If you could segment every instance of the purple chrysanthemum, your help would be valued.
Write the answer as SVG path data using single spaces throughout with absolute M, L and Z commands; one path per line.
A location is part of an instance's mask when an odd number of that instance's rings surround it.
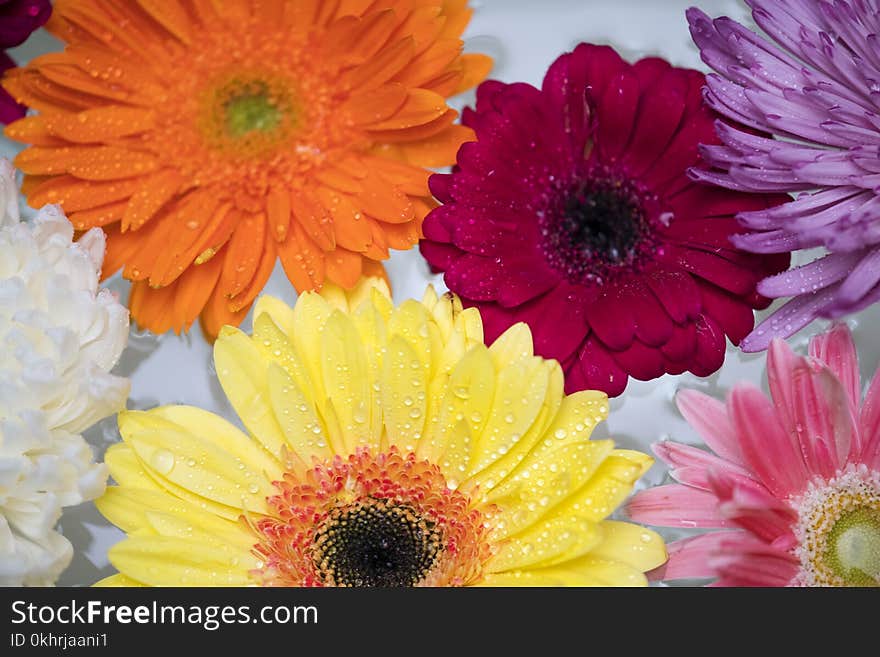
M 722 145 L 703 147 L 703 159 L 714 169 L 692 171 L 695 178 L 739 191 L 800 193 L 796 200 L 783 206 L 739 214 L 740 223 L 751 232 L 734 238 L 736 246 L 757 253 L 777 253 L 824 246 L 828 253 L 810 263 L 764 280 L 757 289 L 768 298 L 794 297 L 741 342 L 745 351 L 765 350 L 774 336 L 787 337 L 818 317 L 836 317 L 862 309 L 880 299 L 880 7 L 876 0 L 746 0 L 758 25 L 775 44 L 727 17 L 712 20 L 696 7 L 687 11 L 691 32 L 705 63 L 719 74 L 707 76 L 706 100 L 716 111 L 746 126 L 775 135 L 776 139 L 755 135 L 719 122 L 717 129 Z

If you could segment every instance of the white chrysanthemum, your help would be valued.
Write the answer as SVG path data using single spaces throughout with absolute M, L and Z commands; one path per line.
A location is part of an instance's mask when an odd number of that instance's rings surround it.
M 129 380 L 108 374 L 127 342 L 128 314 L 108 290 L 98 290 L 98 274 L 105 250 L 102 230 L 93 228 L 74 244 L 72 226 L 57 206 L 45 206 L 31 223 L 20 221 L 14 170 L 7 160 L 0 160 L 0 585 L 51 585 L 69 564 L 73 547 L 55 528 L 64 507 L 93 499 L 103 493 L 107 476 L 106 466 L 94 463 L 92 450 L 79 433 L 99 420 L 123 408 L 129 391 Z

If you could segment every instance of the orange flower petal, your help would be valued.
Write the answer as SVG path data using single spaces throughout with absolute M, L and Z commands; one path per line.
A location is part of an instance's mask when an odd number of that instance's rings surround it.
M 142 180 L 139 188 L 132 196 L 122 221 L 122 231 L 137 230 L 153 217 L 167 202 L 177 194 L 183 184 L 184 180 L 180 173 L 172 169 L 164 169 Z
M 389 247 L 398 250 L 407 250 L 417 243 L 421 236 L 420 222 L 413 221 L 402 224 L 386 224 L 383 228 Z
M 103 228 L 106 236 L 106 250 L 101 273 L 102 281 L 115 273 L 134 257 L 143 247 L 142 241 L 149 235 L 136 234 L 131 232 L 127 233 L 120 232 L 119 225 L 113 224 Z M 151 227 L 147 227 L 141 232 L 149 234 Z
M 241 292 L 254 276 L 260 262 L 261 251 L 265 245 L 266 219 L 264 215 L 248 215 L 236 228 L 227 246 L 224 265 L 219 286 L 227 297 L 233 297 Z
M 191 23 L 186 11 L 182 5 L 175 0 L 137 0 L 137 2 L 152 18 L 184 43 L 191 43 Z
M 313 195 L 310 190 L 302 189 L 291 193 L 291 208 L 296 221 L 310 238 L 322 249 L 330 252 L 336 245 L 332 224 L 332 220 L 321 204 Z
M 431 172 L 419 167 L 381 157 L 364 157 L 361 161 L 361 166 L 368 170 L 376 171 L 385 179 L 392 183 L 404 193 L 410 196 L 430 196 L 428 182 Z
M 220 203 L 209 190 L 195 190 L 174 206 L 163 220 L 169 227 L 171 234 L 169 241 L 164 246 L 150 268 L 150 285 L 165 287 L 170 284 L 186 270 L 201 251 L 201 239 L 215 227 L 218 221 L 217 210 Z
M 445 98 L 429 90 L 416 88 L 408 91 L 407 99 L 401 109 L 390 118 L 364 126 L 372 131 L 391 130 L 401 130 L 427 124 L 446 114 L 448 109 Z
M 76 147 L 52 148 L 33 147 L 19 153 L 15 160 L 16 165 L 25 173 L 34 174 L 55 174 L 68 173 L 82 179 L 91 180 L 112 180 L 142 175 L 156 169 L 159 165 L 158 159 L 150 154 L 113 146 L 74 146 Z
M 444 12 L 446 19 L 440 37 L 453 38 L 460 37 L 464 31 L 472 16 L 473 12 L 467 5 L 467 0 L 443 0 Z
M 402 110 L 408 99 L 407 89 L 402 85 L 395 83 L 390 83 L 377 88 L 352 95 L 341 108 L 341 111 L 347 112 L 352 122 L 357 125 L 372 125 L 387 119 Z
M 326 275 L 328 279 L 345 289 L 349 289 L 355 286 L 361 277 L 363 259 L 361 255 L 338 247 L 333 253 L 326 255 Z
M 107 85 L 97 81 L 88 74 L 77 67 L 67 63 L 63 53 L 53 53 L 49 55 L 44 55 L 33 60 L 31 67 L 36 70 L 48 81 L 68 90 L 103 99 L 117 102 L 148 105 L 150 99 L 144 97 L 136 91 L 132 91 L 113 85 Z
M 377 142 L 396 143 L 408 142 L 426 140 L 439 134 L 451 126 L 458 115 L 457 110 L 449 109 L 435 119 L 427 123 L 404 129 L 376 131 L 371 131 L 370 134 Z
M 6 126 L 4 133 L 6 137 L 12 140 L 37 146 L 48 146 L 52 147 L 63 146 L 64 142 L 52 134 L 47 128 L 44 117 L 40 116 L 27 116 Z
M 65 50 L 65 54 L 73 64 L 93 78 L 107 80 L 113 79 L 114 84 L 120 85 L 131 92 L 137 92 L 141 97 L 154 99 L 159 103 L 167 91 L 161 86 L 161 75 L 157 76 L 150 68 L 113 56 L 100 48 L 90 45 L 80 44 L 70 46 Z
M 272 188 L 269 192 L 266 199 L 267 215 L 270 231 L 278 241 L 283 241 L 287 235 L 291 216 L 291 204 L 290 195 L 286 189 L 280 188 Z
M 211 297 L 221 273 L 223 262 L 223 258 L 216 258 L 203 265 L 187 269 L 175 283 L 174 304 L 175 328 L 179 327 L 188 330 L 195 319 L 199 316 Z
M 443 39 L 433 42 L 425 51 L 415 58 L 399 73 L 392 80 L 411 87 L 417 87 L 430 80 L 446 70 L 456 59 L 460 55 L 463 44 L 460 39 Z
M 250 306 L 265 285 L 272 273 L 276 260 L 276 244 L 270 232 L 266 230 L 263 248 L 258 266 L 253 277 L 243 290 L 229 300 L 229 309 L 233 312 L 237 312 Z
M 111 105 L 87 110 L 77 113 L 56 113 L 45 117 L 46 128 L 56 136 L 75 143 L 86 143 L 107 140 L 140 133 L 153 128 L 155 117 L 154 112 L 143 109 Z
M 217 209 L 208 226 L 202 233 L 198 240 L 187 253 L 188 257 L 195 253 L 192 264 L 199 265 L 213 258 L 229 240 L 236 228 L 243 219 L 243 213 L 227 203 L 225 203 Z M 185 262 L 182 257 L 180 262 Z
M 159 334 L 167 332 L 174 325 L 174 295 L 177 287 L 152 288 L 144 281 L 137 281 L 132 284 L 129 303 L 132 318 L 140 328 Z
M 475 140 L 474 132 L 469 128 L 459 125 L 451 125 L 444 131 L 426 140 L 419 142 L 402 143 L 398 145 L 406 161 L 414 165 L 426 167 L 439 167 L 448 166 L 455 162 L 456 155 L 461 145 L 466 142 Z
M 98 226 L 102 226 L 119 221 L 123 215 L 127 204 L 127 200 L 123 200 L 87 210 L 70 213 L 68 217 L 73 226 L 77 230 L 84 230 Z
M 238 326 L 243 320 L 247 314 L 249 306 L 235 312 L 230 309 L 228 299 L 222 291 L 222 285 L 219 280 L 200 316 L 200 324 L 207 340 L 212 343 L 219 334 L 221 328 L 226 325 Z
M 315 179 L 324 184 L 336 190 L 347 193 L 356 194 L 364 190 L 361 181 L 365 176 L 364 170 L 360 170 L 354 175 L 340 167 L 328 167 L 315 173 Z
M 350 196 L 323 187 L 318 189 L 318 197 L 331 216 L 337 245 L 350 250 L 360 252 L 364 251 L 372 241 L 370 229 L 360 208 Z
M 474 53 L 468 53 L 461 56 L 460 60 L 463 70 L 463 76 L 458 86 L 453 93 L 457 94 L 469 90 L 486 79 L 494 65 L 494 60 L 487 55 Z
M 297 223 L 292 223 L 290 233 L 285 241 L 278 244 L 278 254 L 288 278 L 294 286 L 298 292 L 320 289 L 324 281 L 326 268 L 324 255 L 318 248 L 307 236 L 301 227 Z
M 67 213 L 92 209 L 108 203 L 130 198 L 140 184 L 140 180 L 136 178 L 110 181 L 92 181 L 82 180 L 69 175 L 46 178 L 37 186 L 27 192 L 29 202 L 35 207 L 41 207 L 47 204 L 60 204 Z
M 340 82 L 342 87 L 361 91 L 376 88 L 384 84 L 402 70 L 411 60 L 415 52 L 415 42 L 412 36 L 407 36 L 391 46 L 385 49 L 361 65 L 341 75 Z
M 411 220 L 414 215 L 412 205 L 408 197 L 400 190 L 382 178 L 376 172 L 371 172 L 365 184 L 365 190 L 356 197 L 362 211 L 385 223 L 403 223 Z

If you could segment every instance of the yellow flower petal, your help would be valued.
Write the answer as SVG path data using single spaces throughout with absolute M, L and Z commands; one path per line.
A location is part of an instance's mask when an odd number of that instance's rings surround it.
M 282 471 L 277 455 L 267 452 L 248 436 L 226 420 L 210 412 L 190 406 L 178 405 L 168 405 L 149 410 L 150 415 L 161 417 L 183 428 L 191 434 L 205 439 L 222 450 L 242 460 L 248 467 L 257 472 L 264 472 L 270 480 L 280 478 Z
M 636 461 L 630 459 L 626 450 L 614 450 L 602 463 L 587 483 L 568 498 L 559 509 L 558 513 L 578 513 L 594 521 L 602 520 L 612 513 L 631 493 L 633 485 L 642 474 L 645 460 L 641 458 Z
M 372 406 L 371 390 L 369 386 L 367 364 L 362 345 L 352 320 L 340 311 L 335 311 L 329 318 L 323 329 L 321 343 L 321 359 L 324 387 L 327 397 L 332 403 L 341 427 L 346 452 L 351 453 L 359 446 L 378 447 L 378 443 L 371 444 L 369 416 Z
M 146 473 L 146 468 L 137 456 L 132 448 L 124 443 L 117 443 L 109 447 L 105 453 L 105 462 L 108 466 L 112 477 L 121 486 L 132 488 L 156 491 L 164 491 L 164 488 Z
M 385 355 L 384 370 L 381 382 L 384 422 L 387 429 L 390 444 L 399 446 L 404 452 L 413 452 L 423 434 L 427 413 L 427 392 L 428 370 L 427 365 L 400 335 L 395 335 L 391 340 Z
M 616 521 L 603 521 L 600 525 L 603 531 L 602 541 L 590 551 L 590 555 L 596 558 L 608 560 L 618 561 L 641 571 L 646 572 L 663 564 L 667 559 L 667 552 L 662 538 L 654 531 L 634 524 Z
M 247 571 L 260 567 L 259 562 L 252 554 L 243 559 L 241 551 L 228 547 L 207 546 L 198 541 L 178 538 L 157 536 L 153 537 L 130 537 L 111 547 L 108 553 L 110 561 L 122 574 L 151 586 L 245 586 L 254 584 Z
M 568 443 L 556 449 L 535 451 L 527 456 L 521 467 L 489 492 L 485 501 L 499 506 L 499 532 L 502 537 L 513 535 L 536 522 L 560 504 L 571 505 L 571 497 L 577 493 L 580 502 L 580 491 L 591 484 L 591 478 L 598 472 L 606 458 L 613 451 L 613 442 L 607 440 Z M 580 509 L 573 509 L 571 515 L 577 514 Z
M 524 358 L 534 356 L 532 335 L 528 326 L 521 322 L 510 327 L 492 343 L 489 349 L 496 367 L 499 370 Z
M 270 453 L 278 455 L 285 442 L 284 435 L 271 409 L 267 378 L 268 363 L 262 357 L 254 342 L 246 335 L 237 329 L 225 327 L 214 345 L 214 359 L 218 377 L 224 392 L 247 429 L 259 440 Z
M 481 434 L 476 440 L 470 469 L 472 473 L 481 471 L 503 456 L 517 444 L 532 425 L 541 410 L 548 387 L 549 374 L 542 361 L 533 357 L 523 359 L 500 370 L 496 378 L 495 393 L 491 409 L 488 413 L 488 419 Z
M 312 402 L 303 392 L 286 370 L 276 363 L 271 363 L 268 369 L 268 388 L 271 407 L 288 445 L 305 462 L 310 464 L 312 457 L 322 459 L 332 457 L 332 452 L 328 443 L 329 439 L 323 424 L 316 414 Z
M 291 336 L 295 331 L 294 311 L 290 306 L 274 296 L 264 294 L 257 299 L 254 310 L 255 326 L 257 320 L 264 315 L 271 319 L 274 324 L 287 336 Z
M 105 578 L 92 585 L 95 587 L 144 587 L 145 585 L 131 578 L 121 574 L 117 574 Z
M 387 444 L 382 443 L 384 433 L 381 378 L 383 374 L 383 353 L 387 344 L 387 335 L 386 318 L 376 305 L 375 301 L 372 297 L 359 305 L 352 317 L 354 323 L 363 345 L 367 367 L 367 379 L 371 391 L 372 407 L 368 409 L 369 425 L 369 433 L 371 437 L 371 442 L 379 443 L 383 450 L 388 448 Z M 376 298 L 381 296 L 377 289 L 373 288 Z
M 599 582 L 601 586 L 612 587 L 643 587 L 647 585 L 647 579 L 644 573 L 622 562 L 597 558 L 590 554 L 584 557 L 566 562 L 557 567 L 568 571 L 582 573 L 584 576 Z
M 550 424 L 556 416 L 563 399 L 564 379 L 559 365 L 554 361 L 543 361 L 542 366 L 548 375 L 546 392 L 537 417 L 525 434 L 509 448 L 507 452 L 486 468 L 470 476 L 463 486 L 469 489 L 475 487 L 486 493 L 508 476 L 539 441 L 552 441 L 546 437 Z
M 485 587 L 594 587 L 607 586 L 604 582 L 593 577 L 587 573 L 572 570 L 552 569 L 509 571 L 508 572 L 487 574 L 476 586 Z
M 301 391 L 306 394 L 308 403 L 314 408 L 315 402 L 314 396 L 308 393 L 314 389 L 308 370 L 297 354 L 293 343 L 273 317 L 265 313 L 257 316 L 254 321 L 254 335 L 253 340 L 265 359 L 270 362 L 274 361 L 282 367 L 289 374 Z
M 320 402 L 327 398 L 323 385 L 322 367 L 323 357 L 321 350 L 323 329 L 334 308 L 317 293 L 307 292 L 299 296 L 293 311 L 294 315 L 293 321 L 295 328 L 290 337 L 300 358 L 307 368 L 314 387 L 312 394 L 314 399 Z
M 602 541 L 603 533 L 595 523 L 576 516 L 569 515 L 562 517 L 558 516 L 540 521 L 520 533 L 505 540 L 499 552 L 493 558 L 489 565 L 489 572 L 495 572 L 549 566 L 582 556 Z
M 149 514 L 159 514 L 174 516 L 180 520 L 175 533 L 181 528 L 198 528 L 204 533 L 248 551 L 256 541 L 255 535 L 240 522 L 227 520 L 209 513 L 192 504 L 165 492 L 160 492 L 124 487 L 112 487 L 95 503 L 100 512 L 112 522 L 125 531 L 130 533 L 144 527 L 152 527 L 158 534 L 164 534 L 163 528 L 170 530 L 170 525 L 166 522 L 160 527 Z
M 261 514 L 267 513 L 266 497 L 274 492 L 269 478 L 257 469 L 257 465 L 241 455 L 229 454 L 207 440 L 194 436 L 181 427 L 149 412 L 130 411 L 120 415 L 120 428 L 127 443 L 132 446 L 139 458 L 161 477 L 206 499 L 234 508 L 244 509 Z
M 476 345 L 464 356 L 453 371 L 447 383 L 443 402 L 439 411 L 438 421 L 434 426 L 428 439 L 433 445 L 437 453 L 445 454 L 450 443 L 460 436 L 457 430 L 458 422 L 465 422 L 468 427 L 468 435 L 474 436 L 479 434 L 485 424 L 494 395 L 495 385 L 495 373 L 487 348 L 481 345 Z M 463 460 L 453 465 L 452 470 L 444 469 L 444 476 L 453 481 L 460 481 L 467 475 L 471 456 L 456 449 L 455 453 L 461 453 Z M 445 468 L 444 463 L 439 461 L 440 468 Z

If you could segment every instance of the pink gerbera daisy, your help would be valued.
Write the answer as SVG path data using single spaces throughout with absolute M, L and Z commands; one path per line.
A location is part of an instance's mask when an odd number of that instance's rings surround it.
M 463 112 L 463 122 L 474 129 L 478 140 L 460 148 L 454 173 L 431 176 L 431 191 L 444 204 L 426 218 L 421 251 L 435 270 L 445 272 L 445 282 L 469 306 L 479 307 L 489 341 L 520 320 L 531 326 L 537 353 L 560 361 L 565 369 L 567 390 L 600 389 L 613 396 L 622 393 L 630 376 L 643 380 L 686 371 L 705 377 L 723 363 L 727 336 L 735 344 L 754 328 L 754 310 L 770 303 L 755 291 L 757 281 L 788 267 L 788 254 L 752 255 L 736 249 L 728 238 L 739 230 L 734 214 L 744 210 L 761 210 L 785 200 L 788 196 L 746 194 L 692 181 L 687 176 L 688 168 L 701 163 L 697 144 L 715 140 L 715 114 L 700 99 L 705 76 L 696 71 L 676 68 L 655 57 L 628 64 L 610 47 L 583 44 L 553 63 L 540 90 L 526 84 L 483 83 L 478 91 L 476 109 Z
M 654 573 L 660 579 L 716 578 L 717 586 L 863 586 L 880 584 L 880 371 L 874 377 L 862 402 L 858 360 L 851 334 L 843 324 L 810 340 L 809 357 L 798 356 L 779 338 L 771 344 L 768 360 L 768 377 L 772 401 L 756 388 L 743 383 L 732 390 L 726 405 L 696 391 L 683 391 L 677 398 L 679 409 L 715 453 L 669 441 L 655 445 L 655 453 L 668 464 L 677 482 L 638 493 L 628 507 L 631 517 L 641 522 L 673 527 L 722 529 L 671 543 L 669 563 Z

